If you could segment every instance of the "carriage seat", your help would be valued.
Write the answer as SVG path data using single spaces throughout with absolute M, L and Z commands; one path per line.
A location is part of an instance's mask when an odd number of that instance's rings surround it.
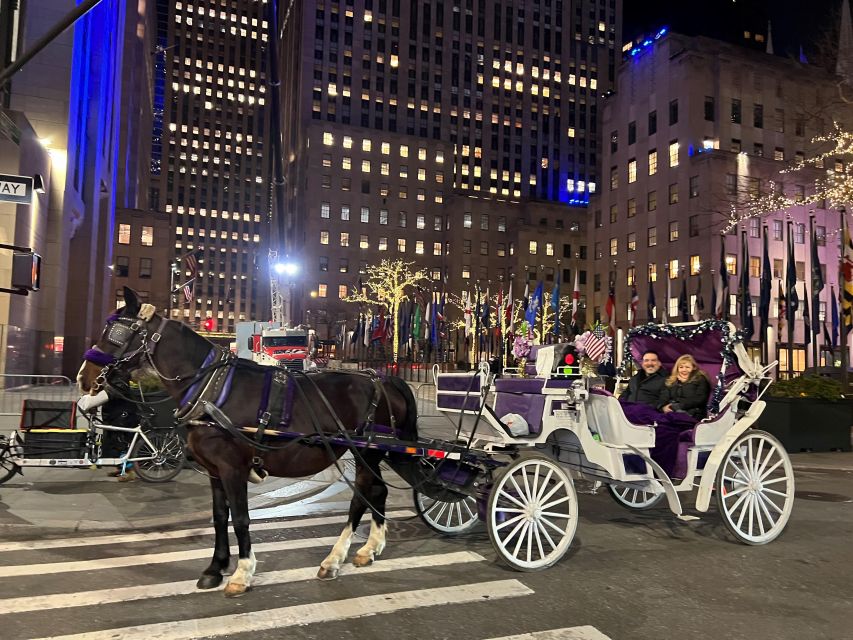
M 590 393 L 586 408 L 588 422 L 591 429 L 599 434 L 602 442 L 617 445 L 630 445 L 640 448 L 650 448 L 654 446 L 655 438 L 654 426 L 648 425 L 642 425 L 631 423 L 626 416 L 622 407 L 617 398 L 609 393 L 605 394 L 596 389 Z
M 494 413 L 499 419 L 508 414 L 513 413 L 520 415 L 526 420 L 531 435 L 538 435 L 541 431 L 542 419 L 546 397 L 541 393 L 546 380 L 542 378 L 502 378 L 494 380 L 496 395 Z

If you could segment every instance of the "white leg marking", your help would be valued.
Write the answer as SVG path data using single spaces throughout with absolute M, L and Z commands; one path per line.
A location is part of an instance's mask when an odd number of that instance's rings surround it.
M 355 564 L 362 566 L 370 563 L 383 552 L 386 544 L 386 539 L 387 523 L 378 525 L 375 520 L 371 520 L 371 528 L 369 537 L 364 546 L 360 548 L 357 552 Z
M 320 578 L 336 578 L 341 565 L 346 559 L 350 547 L 353 534 L 352 528 L 348 522 L 328 556 L 321 562 Z
M 237 567 L 226 585 L 225 592 L 226 595 L 238 595 L 244 593 L 250 588 L 257 564 L 254 550 L 251 550 L 248 558 L 242 558 L 238 560 Z

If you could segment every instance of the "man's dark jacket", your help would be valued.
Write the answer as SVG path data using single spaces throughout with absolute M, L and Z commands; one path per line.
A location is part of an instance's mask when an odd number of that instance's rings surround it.
M 630 380 L 627 388 L 620 397 L 621 400 L 643 403 L 653 407 L 658 408 L 660 399 L 668 374 L 662 367 L 655 374 L 647 375 L 645 371 L 641 370 L 634 376 Z

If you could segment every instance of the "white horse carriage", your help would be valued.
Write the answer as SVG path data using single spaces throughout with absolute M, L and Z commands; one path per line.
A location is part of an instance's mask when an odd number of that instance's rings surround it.
M 457 440 L 506 464 L 448 496 L 430 497 L 415 491 L 416 509 L 432 529 L 450 536 L 468 531 L 482 518 L 500 559 L 517 570 L 543 569 L 557 562 L 569 550 L 577 525 L 577 502 L 573 477 L 604 484 L 617 503 L 634 511 L 651 508 L 665 498 L 671 512 L 684 521 L 698 518 L 684 515 L 680 495 L 697 487 L 695 509 L 706 513 L 714 496 L 724 524 L 738 541 L 752 545 L 766 544 L 782 533 L 790 516 L 794 497 L 794 475 L 788 455 L 776 437 L 752 427 L 766 405 L 762 399 L 773 364 L 764 367 L 749 357 L 733 324 L 715 320 L 683 325 L 647 325 L 630 330 L 625 339 L 622 373 L 629 358 L 638 362 L 643 352 L 653 349 L 670 371 L 677 357 L 688 352 L 715 384 L 709 399 L 708 417 L 678 435 L 676 466 L 671 478 L 653 458 L 657 424 L 636 424 L 629 421 L 617 397 L 580 376 L 576 368 L 564 365 L 564 357 L 574 351 L 570 344 L 538 347 L 528 361 L 535 361 L 535 377 L 494 378 L 484 363 L 475 373 L 435 373 L 436 407 L 458 425 Z

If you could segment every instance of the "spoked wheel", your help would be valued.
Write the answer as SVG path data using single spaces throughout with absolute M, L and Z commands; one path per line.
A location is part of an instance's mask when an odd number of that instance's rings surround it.
M 495 482 L 489 498 L 487 524 L 490 539 L 501 561 L 518 571 L 533 571 L 547 568 L 561 559 L 571 544 L 576 530 L 578 509 L 575 489 L 572 479 L 552 458 L 539 454 L 525 454 L 509 465 Z
M 134 467 L 137 473 L 142 480 L 155 483 L 168 481 L 174 478 L 184 467 L 186 460 L 185 444 L 175 429 L 146 431 L 145 434 L 153 447 L 139 437 L 131 452 L 130 457 L 134 459 L 139 458 L 152 458 L 145 460 L 139 460 L 134 463 Z
M 12 460 L 12 453 L 8 442 L 4 438 L 0 440 L 0 484 L 4 483 L 13 477 L 18 472 L 19 468 Z
M 443 501 L 434 499 L 413 489 L 414 504 L 419 517 L 429 528 L 438 533 L 447 536 L 454 536 L 466 533 L 475 527 L 478 522 L 478 508 L 476 499 L 471 496 L 466 496 L 454 501 Z
M 614 484 L 608 484 L 607 487 L 609 493 L 617 503 L 626 508 L 632 510 L 645 510 L 656 506 L 666 494 L 662 493 L 657 494 L 622 485 Z
M 742 543 L 753 545 L 765 544 L 775 539 L 784 529 L 790 516 L 794 499 L 794 475 L 789 456 L 779 441 L 769 433 L 757 430 L 748 430 L 731 446 L 720 466 L 716 480 L 718 508 L 729 531 Z

